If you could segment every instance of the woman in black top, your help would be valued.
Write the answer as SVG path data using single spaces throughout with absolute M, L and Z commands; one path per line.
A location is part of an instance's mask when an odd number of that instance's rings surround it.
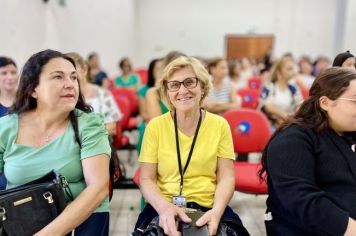
M 272 137 L 263 154 L 263 168 L 260 172 L 261 176 L 266 170 L 269 193 L 267 201 L 267 210 L 265 219 L 267 234 L 275 236 L 282 235 L 295 236 L 324 235 L 356 235 L 356 156 L 355 152 L 356 134 L 356 72 L 341 68 L 330 68 L 316 78 L 310 90 L 310 97 L 301 106 L 296 113 L 285 122 Z

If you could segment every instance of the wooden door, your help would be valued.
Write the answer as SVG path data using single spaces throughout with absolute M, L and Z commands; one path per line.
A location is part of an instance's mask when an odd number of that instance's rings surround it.
M 241 59 L 243 57 L 254 57 L 261 61 L 266 54 L 273 51 L 273 47 L 274 37 L 273 35 L 225 35 L 225 54 L 227 60 L 237 59 Z

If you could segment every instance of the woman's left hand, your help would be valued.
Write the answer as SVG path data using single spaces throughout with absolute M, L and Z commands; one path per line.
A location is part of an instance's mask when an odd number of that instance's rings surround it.
M 196 226 L 201 227 L 201 226 L 208 225 L 209 235 L 216 235 L 217 231 L 221 216 L 214 211 L 214 209 L 210 209 L 212 210 L 207 211 L 203 216 L 196 221 Z

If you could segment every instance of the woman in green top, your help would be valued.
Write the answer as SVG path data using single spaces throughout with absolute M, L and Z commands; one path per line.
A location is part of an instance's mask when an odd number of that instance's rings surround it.
M 139 132 L 139 136 L 138 141 L 136 147 L 138 152 L 140 152 L 143 136 L 146 125 L 152 117 L 150 116 L 152 105 L 153 104 L 148 104 L 147 97 L 147 91 L 155 87 L 157 81 L 161 70 L 162 60 L 160 59 L 153 59 L 150 63 L 148 69 L 148 80 L 147 85 L 142 86 L 137 92 L 137 93 L 139 100 L 139 108 L 140 114 L 143 119 L 141 123 L 139 124 L 138 128 Z M 159 102 L 161 115 L 162 114 L 168 111 L 168 109 L 161 100 Z
M 109 167 L 110 148 L 107 133 L 104 127 L 102 118 L 98 115 L 91 112 L 91 107 L 86 104 L 80 91 L 77 72 L 73 60 L 58 51 L 46 50 L 33 55 L 24 65 L 16 98 L 11 114 L 0 119 L 0 172 L 4 173 L 8 180 L 8 188 L 18 186 L 42 176 L 54 168 L 66 177 L 75 198 L 59 216 L 44 228 L 35 234 L 36 236 L 49 235 L 64 235 L 75 229 L 75 235 L 108 235 L 109 219 L 108 199 Z
M 114 85 L 115 83 L 115 87 L 126 87 L 134 89 L 136 92 L 141 86 L 141 84 L 140 77 L 132 72 L 132 67 L 130 62 L 128 58 L 124 58 L 119 62 L 119 66 L 122 72 L 122 75 L 115 78 Z

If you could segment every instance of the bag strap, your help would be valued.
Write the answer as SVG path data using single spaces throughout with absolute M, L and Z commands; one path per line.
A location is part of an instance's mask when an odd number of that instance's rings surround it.
M 58 174 L 58 178 L 61 184 L 66 196 L 72 201 L 74 201 L 74 199 L 73 194 L 71 190 L 68 182 L 65 177 L 66 176 L 64 176 L 60 174 Z
M 5 214 L 5 210 L 4 208 L 0 208 L 0 235 L 6 235 L 4 231 L 3 222 L 3 218 Z

